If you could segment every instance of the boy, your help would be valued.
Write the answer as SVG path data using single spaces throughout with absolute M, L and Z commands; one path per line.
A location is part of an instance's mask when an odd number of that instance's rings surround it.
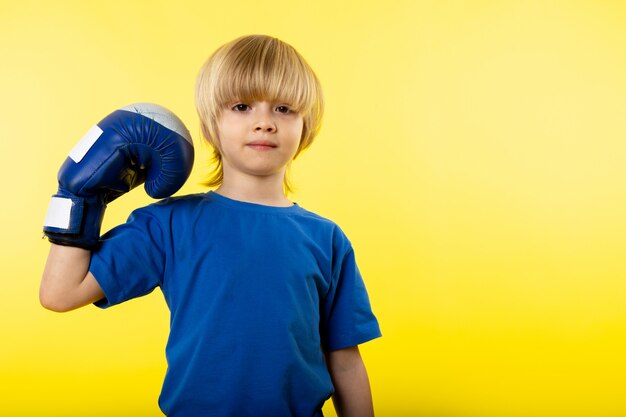
M 101 237 L 97 245 L 87 249 L 54 244 L 54 235 L 47 234 L 53 243 L 43 276 L 40 295 L 43 306 L 62 312 L 92 303 L 103 308 L 149 293 L 159 285 L 171 312 L 171 328 L 166 350 L 168 369 L 158 403 L 167 416 L 322 416 L 322 406 L 331 395 L 339 416 L 373 416 L 373 408 L 367 374 L 357 346 L 381 335 L 359 272 L 350 241 L 336 224 L 287 200 L 283 187 L 290 191 L 286 173 L 292 160 L 311 144 L 319 128 L 323 107 L 321 91 L 317 77 L 293 47 L 275 38 L 257 35 L 239 38 L 219 48 L 201 69 L 196 86 L 197 108 L 205 138 L 213 147 L 217 170 L 207 184 L 220 186 L 207 193 L 166 199 L 134 211 L 126 222 Z

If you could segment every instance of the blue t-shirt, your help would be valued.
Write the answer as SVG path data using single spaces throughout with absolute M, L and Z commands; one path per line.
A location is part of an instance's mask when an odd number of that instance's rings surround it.
M 162 411 L 169 416 L 274 416 L 321 416 L 322 405 L 333 394 L 333 386 L 325 364 L 324 352 L 354 346 L 380 336 L 379 325 L 371 310 L 369 300 L 350 241 L 336 224 L 299 206 L 275 207 L 234 200 L 212 192 L 166 199 L 133 212 L 126 223 L 114 228 L 102 237 L 102 244 L 92 255 L 90 269 L 107 297 L 95 304 L 104 308 L 147 294 L 160 287 L 171 313 L 169 338 L 166 349 L 168 368 L 159 401 Z

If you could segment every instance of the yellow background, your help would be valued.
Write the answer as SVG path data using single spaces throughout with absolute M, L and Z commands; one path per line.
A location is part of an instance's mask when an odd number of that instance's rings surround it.
M 287 1 L 48 1 L 0 0 L 0 174 L 4 184 L 0 222 L 0 331 L 0 416 L 159 416 L 156 400 L 165 370 L 164 350 L 169 319 L 160 291 L 102 312 L 93 306 L 62 315 L 46 311 L 38 304 L 38 287 L 49 244 L 39 238 L 50 195 L 56 191 L 56 172 L 71 148 L 93 124 L 118 107 L 145 100 L 167 106 L 185 121 L 196 141 L 197 157 L 192 176 L 180 193 L 205 191 L 199 184 L 207 173 L 208 149 L 201 144 L 193 100 L 194 77 L 207 56 L 220 45 L 242 34 L 267 33 L 293 44 L 315 68 L 325 88 L 328 112 L 318 141 L 293 164 L 297 193 L 292 199 L 305 208 L 335 220 L 350 237 L 385 337 L 361 346 L 370 375 L 377 416 L 478 417 L 614 417 L 626 415 L 626 183 L 626 3 L 604 1 Z M 152 202 L 140 188 L 109 205 L 104 230 L 124 221 L 132 209 Z

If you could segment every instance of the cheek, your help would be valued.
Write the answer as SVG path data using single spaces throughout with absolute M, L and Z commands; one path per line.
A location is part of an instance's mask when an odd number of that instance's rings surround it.
M 300 119 L 299 123 L 295 124 L 293 128 L 293 134 L 296 138 L 297 137 L 299 143 L 301 141 L 303 132 L 304 130 L 304 125 L 302 119 Z
M 219 126 L 219 130 L 218 135 L 221 141 L 227 141 L 232 138 L 237 136 L 237 125 L 233 121 L 229 121 L 227 118 L 223 118 Z
M 302 141 L 302 136 L 303 128 L 301 127 L 294 127 L 291 131 L 291 136 L 293 139 L 289 141 L 289 147 L 292 153 L 295 153 L 300 146 L 300 145 Z

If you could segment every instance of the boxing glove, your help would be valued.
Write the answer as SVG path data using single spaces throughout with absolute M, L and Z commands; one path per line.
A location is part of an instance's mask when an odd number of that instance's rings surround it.
M 58 172 L 58 192 L 52 197 L 44 224 L 44 233 L 51 243 L 93 249 L 99 241 L 101 224 L 107 204 L 144 182 L 147 194 L 154 198 L 168 197 L 180 189 L 189 176 L 193 165 L 194 149 L 190 134 L 180 119 L 170 111 L 156 104 L 138 103 L 116 110 L 94 126 L 72 150 Z

